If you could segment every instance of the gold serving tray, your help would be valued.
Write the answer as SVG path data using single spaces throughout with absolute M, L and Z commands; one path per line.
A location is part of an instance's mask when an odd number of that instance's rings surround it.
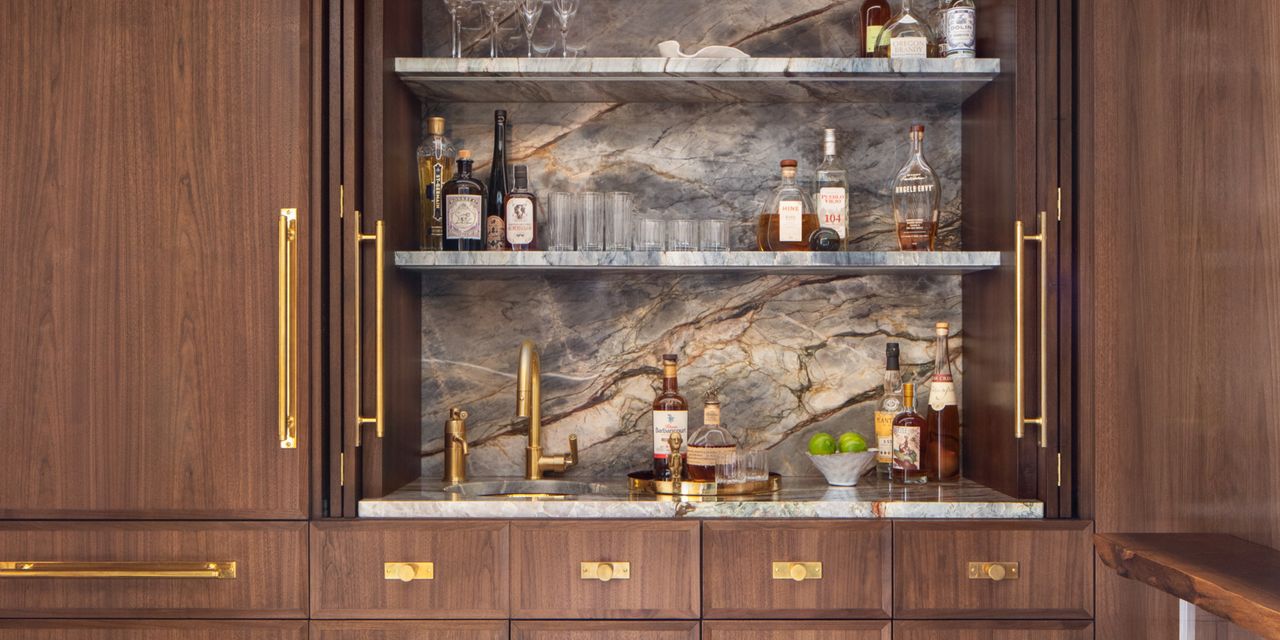
M 661 495 L 691 497 L 713 497 L 756 496 L 770 494 L 781 490 L 781 475 L 774 473 L 770 474 L 768 480 L 742 483 L 730 485 L 719 485 L 714 482 L 688 481 L 654 480 L 652 471 L 647 470 L 628 473 L 629 487 L 632 492 Z

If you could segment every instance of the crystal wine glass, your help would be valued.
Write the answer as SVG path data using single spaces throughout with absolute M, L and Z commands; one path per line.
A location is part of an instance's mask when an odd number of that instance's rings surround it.
M 544 0 L 519 0 L 518 10 L 522 19 L 528 45 L 528 57 L 533 57 L 534 48 L 532 39 L 535 28 L 542 14 L 544 6 Z
M 569 22 L 573 16 L 577 13 L 580 5 L 580 0 L 553 0 L 553 9 L 556 16 L 560 20 L 561 31 L 562 57 L 568 57 L 567 36 Z
M 482 7 L 486 15 L 489 19 L 490 27 L 490 58 L 498 58 L 496 44 L 497 28 L 498 22 L 497 20 L 499 12 L 503 12 L 513 7 L 516 0 L 481 0 Z
M 459 31 L 460 27 L 459 22 L 458 13 L 470 0 L 443 0 L 451 18 L 451 29 L 452 43 L 451 56 L 454 58 L 460 58 L 461 54 L 460 35 Z

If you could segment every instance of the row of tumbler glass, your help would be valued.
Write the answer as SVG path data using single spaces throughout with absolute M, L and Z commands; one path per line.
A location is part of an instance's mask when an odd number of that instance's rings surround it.
M 545 249 L 552 251 L 591 251 L 662 250 L 685 251 L 727 251 L 729 226 L 725 220 L 674 220 L 669 222 L 658 218 L 633 218 L 633 194 L 626 192 L 583 192 L 579 193 L 553 192 L 547 197 Z

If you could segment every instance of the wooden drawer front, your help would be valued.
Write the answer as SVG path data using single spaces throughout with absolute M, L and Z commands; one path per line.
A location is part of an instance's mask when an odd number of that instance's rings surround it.
M 697 622 L 670 622 L 648 621 L 616 622 L 552 622 L 518 621 L 511 624 L 512 640 L 699 640 L 699 626 Z
M 512 618 L 697 618 L 699 614 L 699 524 L 695 522 L 671 521 L 598 521 L 544 522 L 512 522 Z M 580 567 L 583 562 L 629 563 L 629 578 L 604 581 L 583 578 Z
M 1025 621 L 1011 622 L 950 620 L 946 621 L 894 621 L 893 636 L 895 640 L 1093 640 L 1094 632 L 1091 623 L 1082 621 Z
M 703 623 L 703 640 L 891 640 L 891 627 L 889 621 L 732 621 L 722 620 L 718 621 L 707 621 Z
M 306 621 L 190 621 L 54 620 L 20 620 L 16 621 L 0 621 L 0 640 L 307 640 Z
M 510 529 L 505 522 L 463 521 L 404 522 L 332 521 L 312 524 L 312 618 L 445 618 L 506 619 L 509 611 L 508 538 Z M 386 577 L 385 563 L 432 563 L 433 577 L 406 582 Z
M 1093 560 L 1091 544 L 1091 523 L 1079 521 L 1002 521 L 998 522 L 902 522 L 894 524 L 894 564 L 895 618 L 1015 618 L 1038 619 L 1092 618 L 1093 601 Z M 969 563 L 1017 563 L 1017 579 L 1010 576 L 1000 581 L 970 578 Z
M 807 522 L 785 521 L 709 522 L 703 524 L 703 604 L 705 618 L 889 618 L 891 609 L 891 525 L 887 522 Z M 797 563 L 821 563 L 821 578 L 800 580 L 776 579 L 773 573 L 774 562 Z
M 509 637 L 507 621 L 323 621 L 312 623 L 310 640 L 505 640 Z
M 305 522 L 262 523 L 172 522 L 0 522 L 0 562 L 111 563 L 112 570 L 138 571 L 156 563 L 236 563 L 234 579 L 135 577 L 0 577 L 0 617 L 163 618 L 306 618 L 307 531 Z M 116 563 L 144 563 L 124 566 Z

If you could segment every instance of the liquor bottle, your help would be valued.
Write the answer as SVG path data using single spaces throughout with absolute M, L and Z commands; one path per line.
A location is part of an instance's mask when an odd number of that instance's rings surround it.
M 807 194 L 796 182 L 797 161 L 788 159 L 780 162 L 782 182 L 773 192 L 764 211 L 759 216 L 757 226 L 757 244 L 760 251 L 809 251 L 808 237 L 820 227 L 817 215 Z
M 944 0 L 945 6 L 941 10 L 941 19 L 943 32 L 939 37 L 943 40 L 942 54 L 949 58 L 974 58 L 976 54 L 976 8 L 973 0 Z
M 504 217 L 507 243 L 512 251 L 529 251 L 535 248 L 537 211 L 536 196 L 528 189 L 528 171 L 526 165 L 518 164 L 513 166 L 513 190 L 507 194 Z
M 820 226 L 833 229 L 837 232 L 842 244 L 846 241 L 848 225 L 848 190 L 847 173 L 836 152 L 836 129 L 824 129 L 824 158 L 816 171 L 815 184 L 817 192 L 817 206 Z
M 495 110 L 495 116 L 493 153 L 488 185 L 487 213 L 485 221 L 485 249 L 492 251 L 504 251 L 509 249 L 505 231 L 505 203 L 508 191 L 506 150 L 507 114 L 506 110 Z
M 425 250 L 438 250 L 442 249 L 443 231 L 443 200 L 439 197 L 445 184 L 453 178 L 456 152 L 452 145 L 444 135 L 445 119 L 440 117 L 430 117 L 428 121 L 428 135 L 417 149 L 417 157 L 419 180 L 420 210 L 418 224 L 418 244 Z
M 945 322 L 938 322 L 935 327 L 935 364 L 930 386 L 929 407 L 926 416 L 926 429 L 923 451 L 924 455 L 923 468 L 930 481 L 949 481 L 958 479 L 960 475 L 960 432 L 959 415 L 948 353 L 948 342 L 949 324 Z
M 891 17 L 892 12 L 887 0 L 864 0 L 858 15 L 861 49 L 859 53 L 860 57 L 874 57 L 878 36 Z
M 925 158 L 923 152 L 924 125 L 913 125 L 910 130 L 911 152 L 910 158 L 894 178 L 891 187 L 891 202 L 900 250 L 933 250 L 936 236 L 939 212 L 940 182 Z
M 660 480 L 671 480 L 667 461 L 670 447 L 668 440 L 671 433 L 679 433 L 683 441 L 687 444 L 688 405 L 684 397 L 679 394 L 677 376 L 677 355 L 667 354 L 662 357 L 663 369 L 663 378 L 662 389 L 653 403 L 653 470 L 654 478 Z
M 922 468 L 922 440 L 926 421 L 914 409 L 914 385 L 906 382 L 903 386 L 903 402 L 902 411 L 894 418 L 892 429 L 893 451 L 891 471 L 893 480 L 909 484 L 917 484 L 927 482 L 927 477 Z
M 704 411 L 703 424 L 690 437 L 686 453 L 686 473 L 690 481 L 712 482 L 716 480 L 715 469 L 717 464 L 728 461 L 736 452 L 737 448 L 736 438 L 721 424 L 721 406 L 715 391 L 708 394 L 704 402 Z
M 457 174 L 443 187 L 445 230 L 443 249 L 447 251 L 478 251 L 484 249 L 482 230 L 485 207 L 485 187 L 471 176 L 473 163 L 470 150 L 460 150 L 457 155 Z
M 882 30 L 878 36 L 876 48 L 876 57 L 885 57 L 893 59 L 920 58 L 928 58 L 935 43 L 934 35 L 926 22 L 921 19 L 912 9 L 911 0 L 902 0 L 900 9 Z
M 892 436 L 893 422 L 902 409 L 902 387 L 899 359 L 899 343 L 887 343 L 886 348 L 886 367 L 883 384 L 883 395 L 874 414 L 874 430 L 877 441 L 877 473 L 882 477 L 889 478 L 893 454 L 893 440 Z

